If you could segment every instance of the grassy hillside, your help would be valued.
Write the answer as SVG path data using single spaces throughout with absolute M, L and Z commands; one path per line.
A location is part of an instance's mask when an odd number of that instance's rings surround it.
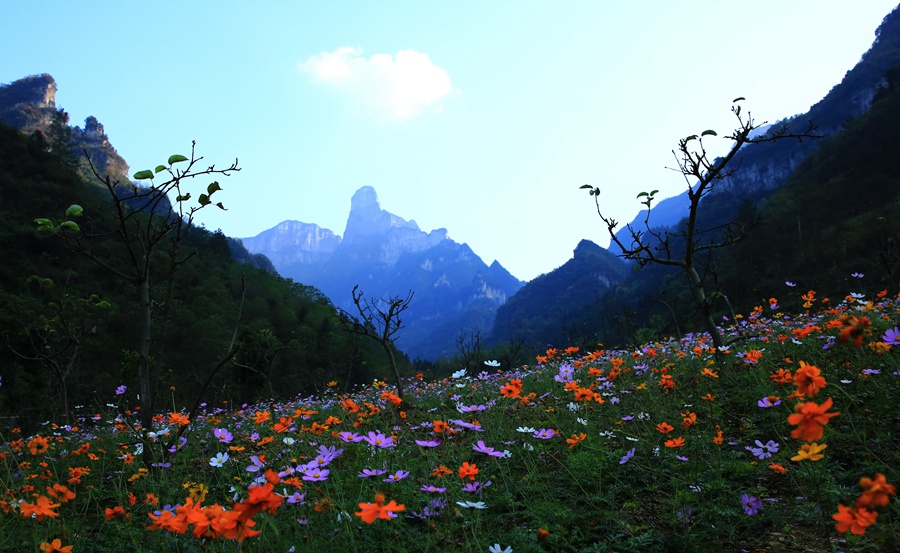
M 393 390 L 378 384 L 280 402 L 210 405 L 192 421 L 181 410 L 162 411 L 155 417 L 153 441 L 136 446 L 132 433 L 136 418 L 130 397 L 108 391 L 99 396 L 100 406 L 82 409 L 72 425 L 44 427 L 39 433 L 0 432 L 0 550 L 37 551 L 42 544 L 74 547 L 73 551 L 477 551 L 788 551 L 900 551 L 896 484 L 900 479 L 900 441 L 895 430 L 900 420 L 899 298 L 869 289 L 864 295 L 821 310 L 784 311 L 774 305 L 757 308 L 727 332 L 751 332 L 756 338 L 728 351 L 715 351 L 697 336 L 646 344 L 636 350 L 548 351 L 533 364 L 507 373 L 486 364 L 484 371 L 437 381 L 410 379 L 406 388 L 417 408 L 403 411 Z M 140 448 L 152 448 L 161 460 L 148 471 L 135 458 Z M 787 305 L 801 301 L 799 291 L 778 299 Z M 185 433 L 167 452 L 179 428 Z

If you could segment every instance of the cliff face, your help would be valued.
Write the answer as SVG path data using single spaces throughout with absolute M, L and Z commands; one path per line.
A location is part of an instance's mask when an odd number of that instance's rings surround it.
M 248 250 L 261 253 L 271 259 L 281 275 L 320 288 L 339 308 L 355 313 L 350 294 L 356 284 L 369 297 L 379 298 L 404 295 L 411 290 L 415 293 L 398 346 L 411 356 L 433 359 L 454 353 L 455 337 L 463 330 L 478 331 L 490 329 L 496 309 L 524 285 L 495 261 L 489 268 L 468 246 L 451 240 L 446 229 L 423 232 L 417 224 L 382 209 L 374 188 L 365 185 L 353 195 L 343 238 L 314 224 L 287 221 L 243 241 Z
M 51 75 L 43 74 L 28 77 L 0 87 L 0 119 L 25 134 L 40 133 L 48 142 L 58 141 L 68 147 L 79 162 L 82 172 L 89 177 L 89 168 L 84 156 L 84 151 L 88 153 L 97 171 L 102 175 L 110 175 L 114 180 L 127 181 L 129 166 L 110 143 L 102 125 L 93 115 L 87 118 L 83 129 L 79 127 L 70 128 L 68 114 L 63 110 L 56 107 L 57 84 Z

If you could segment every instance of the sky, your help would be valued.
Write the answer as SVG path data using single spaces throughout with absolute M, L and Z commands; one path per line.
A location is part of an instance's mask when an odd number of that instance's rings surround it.
M 343 234 L 353 193 L 366 184 L 376 189 L 383 209 L 418 224 L 424 232 L 445 227 L 454 241 L 467 243 L 488 265 L 495 259 L 515 276 L 526 281 L 563 265 L 583 238 L 607 247 L 609 239 L 583 184 L 600 187 L 603 210 L 624 224 L 638 215 L 640 191 L 659 190 L 658 200 L 684 191 L 686 181 L 672 169 L 677 139 L 711 129 L 726 135 L 735 125 L 730 102 L 739 95 L 759 124 L 805 112 L 839 82 L 871 46 L 876 28 L 898 1 L 791 0 L 740 2 L 715 0 L 595 1 L 317 2 L 296 1 L 82 2 L 0 0 L 4 24 L 0 39 L 0 83 L 49 72 L 58 84 L 57 102 L 78 126 L 91 114 L 103 124 L 112 144 L 135 171 L 155 167 L 174 153 L 189 154 L 192 140 L 207 164 L 227 165 L 237 158 L 243 171 L 222 181 L 217 197 L 229 211 L 204 210 L 199 222 L 233 237 L 251 237 L 286 220 L 300 220 Z

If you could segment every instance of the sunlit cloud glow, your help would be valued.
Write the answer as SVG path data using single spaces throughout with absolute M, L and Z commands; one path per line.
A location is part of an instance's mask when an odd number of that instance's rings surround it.
M 373 116 L 381 122 L 412 119 L 429 110 L 436 112 L 442 111 L 442 101 L 458 92 L 454 90 L 448 73 L 433 63 L 428 54 L 409 49 L 400 51 L 394 56 L 390 54 L 375 54 L 367 59 L 360 48 L 342 47 L 333 51 L 314 54 L 298 65 L 300 71 L 310 76 L 313 83 L 332 89 L 342 96 L 355 113 L 363 113 Z

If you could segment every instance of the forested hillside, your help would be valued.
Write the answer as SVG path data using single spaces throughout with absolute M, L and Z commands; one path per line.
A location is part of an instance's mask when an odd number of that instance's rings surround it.
M 78 404 L 92 410 L 98 401 L 123 384 L 132 401 L 136 393 L 135 372 L 139 305 L 136 289 L 102 266 L 69 251 L 59 238 L 38 234 L 34 220 L 40 217 L 60 219 L 71 204 L 83 206 L 83 224 L 98 232 L 114 229 L 108 192 L 100 186 L 82 181 L 70 163 L 46 151 L 46 143 L 3 124 L 0 128 L 0 276 L 0 406 L 5 426 L 26 425 L 61 416 Z M 267 259 L 255 258 L 221 233 L 191 226 L 182 247 L 190 258 L 175 271 L 171 305 L 154 305 L 152 361 L 159 371 L 155 384 L 166 404 L 180 406 L 191 403 L 235 339 L 238 353 L 215 374 L 202 399 L 210 404 L 236 405 L 265 398 L 282 399 L 325 388 L 331 380 L 343 388 L 379 374 L 382 357 L 372 356 L 372 345 L 342 330 L 331 303 L 316 289 L 281 278 L 254 265 L 266 266 Z M 114 262 L 127 253 L 114 234 L 93 239 L 93 250 Z M 156 293 L 166 286 L 169 266 L 162 248 L 151 269 L 151 289 Z M 227 189 L 218 193 L 227 203 Z

